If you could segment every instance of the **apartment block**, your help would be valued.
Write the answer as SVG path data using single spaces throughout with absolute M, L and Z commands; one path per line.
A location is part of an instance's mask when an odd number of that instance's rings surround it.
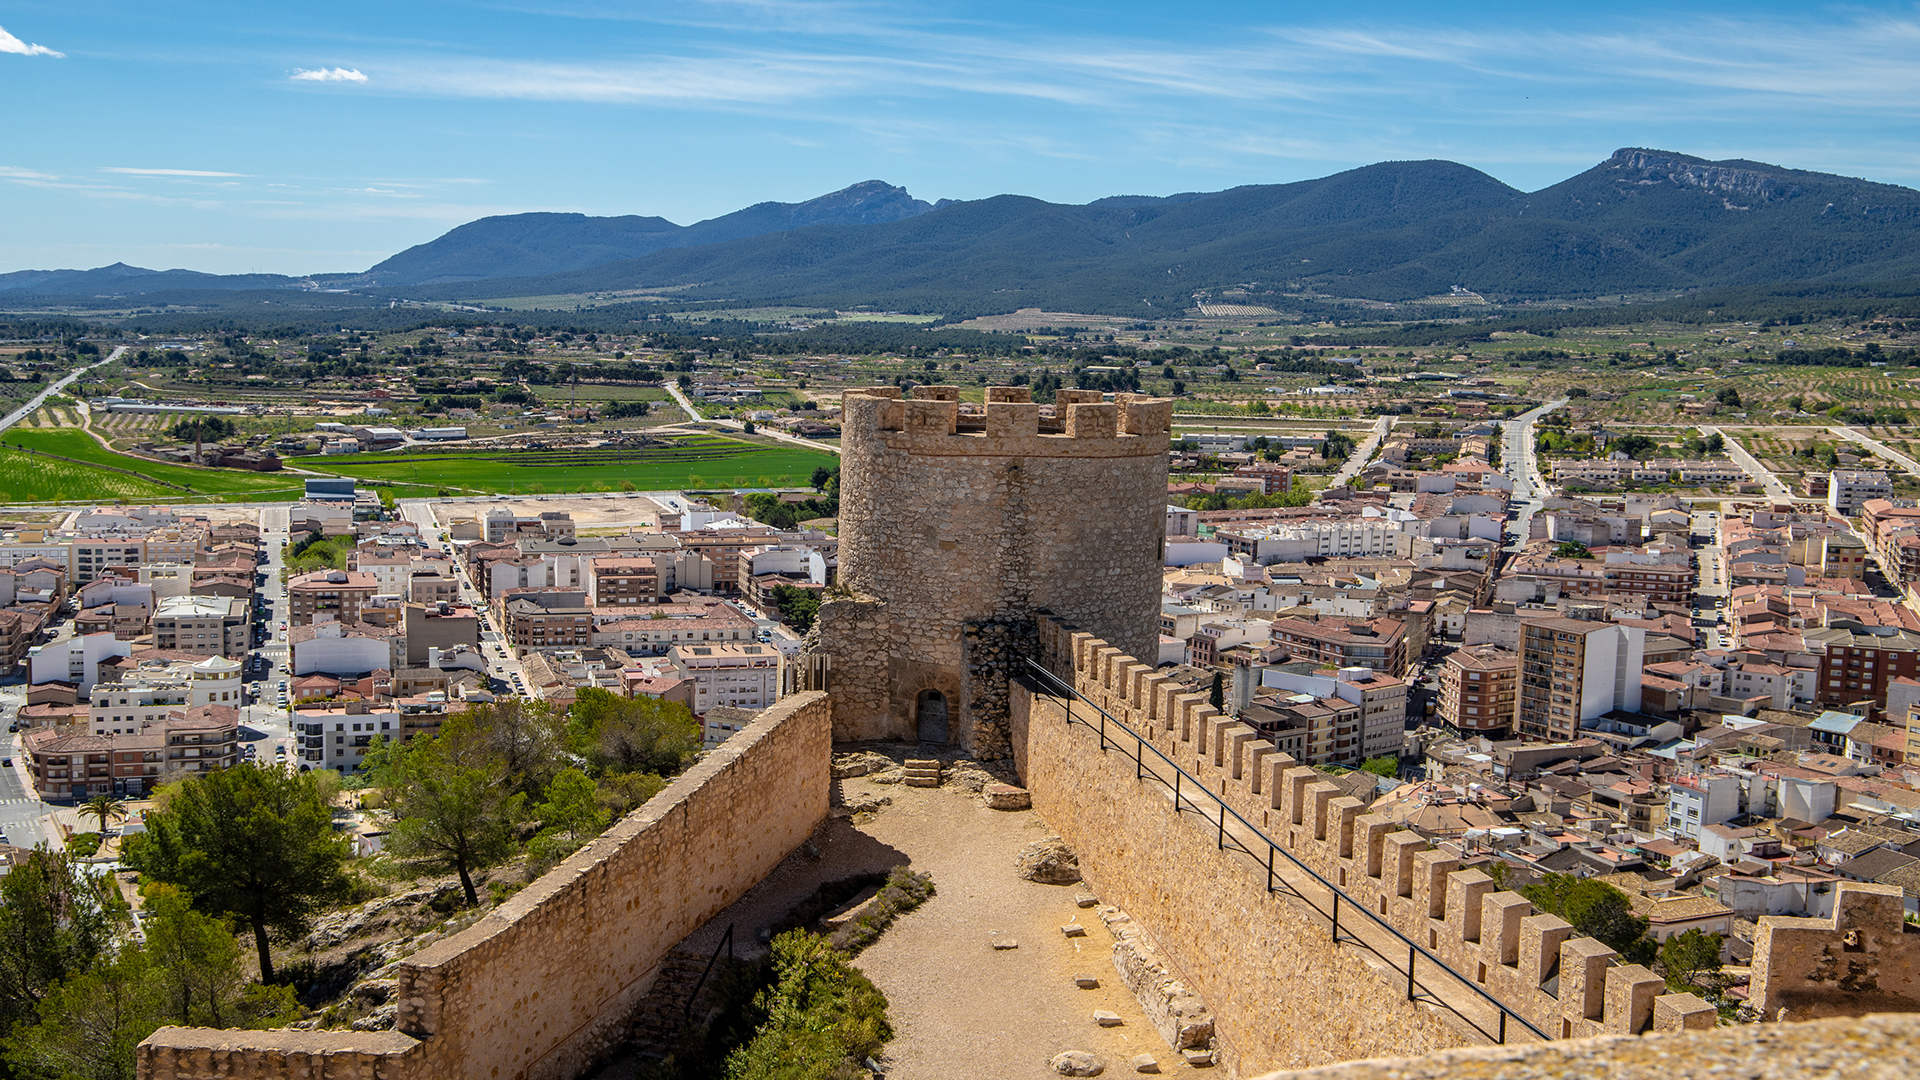
M 202 655 L 214 655 L 232 658 L 244 655 L 249 647 L 249 601 L 235 598 L 195 596 L 180 596 L 161 599 L 151 619 L 156 648 Z
M 1440 690 L 1437 712 L 1443 722 L 1463 735 L 1481 735 L 1503 739 L 1513 726 L 1517 699 L 1519 653 L 1493 645 L 1484 644 L 1461 648 L 1449 656 L 1440 673 Z
M 1645 629 L 1637 627 L 1558 617 L 1522 620 L 1520 639 L 1520 675 L 1515 732 L 1520 738 L 1556 741 L 1577 739 L 1582 722 L 1615 711 L 1638 712 L 1641 704 L 1641 672 L 1644 666 Z
M 287 586 L 292 625 L 308 625 L 317 620 L 362 621 L 362 610 L 379 590 L 377 580 L 370 574 L 357 571 L 325 570 L 296 576 L 290 579 Z
M 694 713 L 701 714 L 715 706 L 755 709 L 771 706 L 778 699 L 781 655 L 778 649 L 770 645 L 713 643 L 675 646 L 669 650 L 668 657 L 675 674 L 694 683 Z
M 1818 655 L 1819 669 L 1814 701 L 1827 709 L 1865 704 L 1870 719 L 1883 712 L 1889 683 L 1896 678 L 1920 678 L 1920 632 L 1881 626 L 1867 626 L 1851 620 L 1832 620 L 1827 627 L 1807 630 L 1803 636 L 1808 651 Z
M 1860 514 L 1866 502 L 1875 499 L 1891 499 L 1893 486 L 1888 475 L 1881 470 L 1834 470 L 1829 477 L 1827 497 L 1828 508 L 1836 515 L 1850 517 Z

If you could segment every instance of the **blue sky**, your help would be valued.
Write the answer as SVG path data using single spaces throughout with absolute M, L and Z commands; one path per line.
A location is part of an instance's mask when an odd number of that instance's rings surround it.
M 353 271 L 480 215 L 536 210 L 656 214 L 684 224 L 764 200 L 798 201 L 873 177 L 904 185 L 920 198 L 978 198 L 1009 191 L 1059 201 L 1293 181 L 1386 159 L 1450 158 L 1531 190 L 1590 167 L 1619 146 L 1649 146 L 1718 159 L 1736 156 L 1920 187 L 1920 4 L 1638 3 L 1579 6 L 1532 3 L 919 3 L 824 0 L 417 2 L 0 2 L 0 270 L 130 264 L 227 272 Z

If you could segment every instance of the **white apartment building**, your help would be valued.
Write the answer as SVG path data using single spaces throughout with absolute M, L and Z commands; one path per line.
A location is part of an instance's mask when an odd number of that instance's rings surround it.
M 155 677 L 135 677 L 119 683 L 97 687 L 89 702 L 88 721 L 90 733 L 95 736 L 140 734 L 141 728 L 164 721 L 172 710 L 187 707 L 191 696 L 187 680 L 161 676 Z
M 1872 499 L 1886 499 L 1892 497 L 1892 483 L 1886 472 L 1866 470 L 1834 470 L 1829 479 L 1827 502 L 1829 509 L 1838 516 L 1857 516 L 1865 502 Z
M 212 656 L 192 664 L 148 662 L 116 683 L 97 684 L 89 700 L 89 730 L 94 735 L 138 734 L 143 727 L 163 722 L 172 710 L 214 705 L 238 708 L 244 704 L 243 668 L 240 662 L 217 656 Z
M 1295 562 L 1317 556 L 1340 557 L 1409 557 L 1421 523 L 1406 511 L 1390 510 L 1383 515 L 1327 520 L 1287 522 L 1264 525 L 1223 526 L 1214 534 L 1234 555 L 1248 557 L 1265 566 L 1279 562 Z
M 1669 785 L 1666 819 L 1660 830 L 1670 837 L 1700 842 L 1703 827 L 1726 823 L 1741 814 L 1741 780 L 1738 776 L 1702 773 L 1675 778 Z
M 79 695 L 88 695 L 99 679 L 98 665 L 101 660 L 131 655 L 132 643 L 118 640 L 110 633 L 94 633 L 63 638 L 31 648 L 28 657 L 31 683 L 66 682 L 74 684 Z
M 676 645 L 668 651 L 669 661 L 678 677 L 690 680 L 694 686 L 693 713 L 702 714 L 710 707 L 725 706 L 748 709 L 760 709 L 772 705 L 779 695 L 781 652 L 770 644 L 715 644 Z

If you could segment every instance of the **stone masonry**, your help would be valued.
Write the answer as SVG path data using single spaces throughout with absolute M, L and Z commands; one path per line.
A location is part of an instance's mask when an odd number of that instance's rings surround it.
M 906 401 L 892 386 L 850 391 L 844 397 L 840 531 L 840 596 L 823 603 L 816 652 L 830 661 L 836 739 L 926 738 L 918 720 L 945 712 L 945 738 L 983 759 L 1006 756 L 1007 677 L 1018 661 L 1032 655 L 1034 611 L 1049 609 L 1144 655 L 1155 645 L 1171 402 L 1125 394 L 1109 405 L 1097 391 L 1062 390 L 1055 396 L 1059 419 L 1043 418 L 1024 387 L 989 387 L 984 416 L 961 416 L 957 387 L 922 386 Z
M 1346 903 L 1372 912 L 1554 1039 L 1712 1028 L 1715 1010 L 1692 994 L 1669 994 L 1660 979 L 1514 894 L 1348 797 L 1315 770 L 1300 766 L 1245 726 L 1105 641 L 1043 616 L 1037 623 L 1044 666 L 1192 775 L 1201 818 L 1221 801 L 1347 895 Z M 1213 1006 L 1226 1065 L 1241 1075 L 1389 1053 L 1422 1052 L 1488 1041 L 1442 1014 L 1412 1010 L 1403 989 L 1371 976 L 1354 949 L 1330 945 L 1325 929 L 1226 852 L 1192 814 L 1175 815 L 1159 784 L 1139 778 L 1131 737 L 1070 723 L 1057 701 L 1028 682 L 1014 686 L 1011 726 L 1015 761 L 1037 810 L 1079 854 L 1083 871 L 1100 893 L 1151 929 L 1168 961 Z M 1763 918 L 1755 941 L 1753 997 L 1768 1019 L 1920 1010 L 1920 936 L 1902 925 L 1898 889 L 1843 882 L 1832 919 Z
M 824 694 L 804 693 L 784 699 L 611 829 L 471 927 L 403 961 L 396 974 L 399 1008 L 396 1031 L 245 1031 L 163 1027 L 138 1047 L 138 1076 L 145 1080 L 296 1077 L 311 1080 L 442 1080 L 469 1076 L 502 1080 L 570 1080 L 623 1040 L 633 1011 L 673 946 L 760 881 L 825 820 L 831 779 L 830 707 Z

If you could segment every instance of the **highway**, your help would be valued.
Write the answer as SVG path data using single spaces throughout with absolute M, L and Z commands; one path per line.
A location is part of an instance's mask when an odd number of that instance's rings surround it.
M 1509 504 L 1518 509 L 1518 515 L 1510 531 L 1513 538 L 1505 550 L 1517 552 L 1523 549 L 1530 535 L 1531 519 L 1543 505 L 1545 496 L 1550 490 L 1539 473 L 1534 444 L 1533 427 L 1540 418 L 1566 404 L 1567 399 L 1563 398 L 1546 404 L 1504 422 L 1502 432 L 1502 466 L 1515 485 Z
M 1730 435 L 1720 428 L 1703 426 L 1699 429 L 1703 435 L 1720 435 L 1730 457 L 1752 477 L 1766 487 L 1768 495 L 1780 500 L 1792 500 L 1793 494 L 1789 487 L 1748 452 Z
M 48 387 L 27 403 L 0 420 L 0 432 L 9 428 L 40 407 L 47 398 L 63 390 L 80 376 L 91 369 L 117 360 L 127 350 L 128 346 L 118 346 L 105 358 L 92 364 L 73 369 L 70 373 Z
M 1340 487 L 1352 481 L 1371 459 L 1398 418 L 1395 414 L 1380 417 L 1372 432 L 1352 453 L 1330 482 L 1330 487 Z

